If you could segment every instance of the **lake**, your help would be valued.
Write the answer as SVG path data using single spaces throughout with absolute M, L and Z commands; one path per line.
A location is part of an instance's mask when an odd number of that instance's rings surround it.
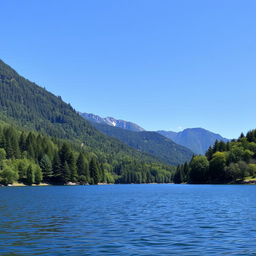
M 95 186 L 60 186 L 38 187 L 0 187 L 0 255 L 7 255 L 156 255 L 256 255 L 256 186 L 236 185 L 193 185 L 150 184 L 146 185 L 117 185 Z

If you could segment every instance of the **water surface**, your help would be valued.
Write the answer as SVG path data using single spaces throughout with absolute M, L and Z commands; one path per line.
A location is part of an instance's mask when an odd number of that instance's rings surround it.
M 97 186 L 63 186 L 41 187 L 0 187 L 0 255 L 148 255 L 256 255 L 256 186 L 234 185 L 155 185 L 119 185 Z

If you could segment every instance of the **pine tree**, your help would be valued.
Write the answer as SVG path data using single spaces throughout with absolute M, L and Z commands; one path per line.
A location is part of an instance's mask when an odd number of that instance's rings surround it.
M 70 169 L 70 180 L 73 182 L 77 182 L 78 175 L 77 172 L 76 164 L 73 152 L 71 152 L 68 160 L 68 164 Z
M 102 162 L 99 167 L 99 174 L 100 182 L 103 182 L 104 184 L 105 180 L 105 173 L 104 168 Z
M 26 145 L 26 136 L 24 132 L 22 132 L 19 139 L 19 146 L 21 151 L 26 151 L 27 150 Z
M 61 174 L 62 176 L 61 168 L 61 164 L 59 156 L 60 155 L 56 152 L 54 155 L 54 156 L 52 164 L 53 178 L 52 177 L 53 182 L 57 183 L 61 183 L 62 181 Z
M 68 161 L 65 161 L 62 171 L 62 180 L 64 184 L 68 183 L 71 179 L 71 173 L 70 168 L 67 162 Z
M 99 182 L 99 171 L 97 165 L 96 159 L 94 158 L 92 158 L 89 165 L 90 174 L 91 178 L 92 184 L 98 184 Z
M 34 167 L 34 180 L 35 184 L 40 184 L 43 178 L 43 175 L 41 170 L 39 166 L 35 166 L 37 167 Z
M 77 164 L 77 168 L 78 176 L 84 176 L 87 182 L 89 181 L 89 168 L 88 164 L 85 159 L 85 158 L 82 153 L 80 153 L 77 159 L 76 166 Z
M 35 177 L 34 172 L 32 165 L 29 165 L 28 169 L 27 167 L 26 180 L 26 181 L 28 185 L 32 185 L 35 181 Z
M 42 170 L 43 175 L 43 179 L 45 182 L 49 182 L 51 180 L 53 172 L 52 171 L 52 164 L 49 157 L 45 154 L 39 163 L 40 166 Z

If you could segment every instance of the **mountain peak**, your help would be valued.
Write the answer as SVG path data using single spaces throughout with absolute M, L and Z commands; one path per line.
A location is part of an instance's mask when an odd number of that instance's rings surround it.
M 122 120 L 113 118 L 114 117 L 105 117 L 105 118 L 89 113 L 80 113 L 80 115 L 89 121 L 101 124 L 106 124 L 113 127 L 116 127 L 124 129 L 131 131 L 139 132 L 141 131 L 145 131 L 143 128 L 136 124 L 132 122 Z
M 208 149 L 208 148 L 214 144 L 216 140 L 221 141 L 227 142 L 229 140 L 225 138 L 224 138 L 220 135 L 212 132 L 203 128 L 197 127 L 199 128 L 191 128 L 183 129 L 185 130 L 179 132 L 167 131 L 158 131 L 160 134 L 172 140 L 178 144 L 182 145 L 192 150 L 194 153 L 199 154 L 204 154 Z

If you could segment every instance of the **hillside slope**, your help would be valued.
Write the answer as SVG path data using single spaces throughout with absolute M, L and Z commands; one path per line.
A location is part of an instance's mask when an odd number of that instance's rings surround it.
M 141 132 L 135 132 L 103 124 L 96 123 L 92 123 L 98 130 L 109 136 L 116 138 L 121 141 L 130 146 L 142 152 L 147 153 L 156 157 L 167 164 L 176 165 L 183 163 L 190 160 L 193 154 L 190 150 L 182 146 L 178 145 L 169 139 L 161 135 L 156 132 L 149 132 L 145 131 Z
M 106 124 L 113 127 L 116 127 L 124 129 L 131 131 L 139 132 L 140 131 L 144 131 L 144 129 L 138 125 L 132 122 L 116 119 L 112 117 L 109 117 L 103 118 L 97 115 L 93 114 L 84 113 L 80 113 L 80 115 L 89 121 L 101 124 Z
M 208 149 L 208 148 L 214 144 L 216 140 L 226 142 L 229 140 L 225 138 L 224 138 L 220 135 L 201 128 L 189 128 L 177 133 L 170 131 L 158 131 L 158 133 L 172 140 L 176 143 L 188 148 L 194 152 L 196 154 L 205 154 L 205 153 Z
M 78 143 L 83 143 L 85 150 L 94 152 L 103 157 L 107 157 L 112 160 L 122 158 L 127 156 L 133 159 L 138 159 L 148 161 L 158 161 L 154 157 L 141 153 L 131 148 L 117 140 L 109 137 L 96 130 L 90 123 L 83 118 L 68 104 L 62 101 L 61 97 L 56 96 L 39 86 L 20 76 L 17 72 L 0 60 L 0 118 L 6 122 L 15 124 L 27 130 L 36 130 L 54 137 L 75 141 Z

